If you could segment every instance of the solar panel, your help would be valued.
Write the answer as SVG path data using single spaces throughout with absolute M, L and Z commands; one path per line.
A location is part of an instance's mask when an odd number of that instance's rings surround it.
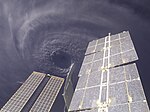
M 43 79 L 44 79 L 45 75 L 45 74 L 37 72 L 33 72 L 28 78 L 16 92 L 3 107 L 1 110 L 1 112 L 20 112 L 24 106 L 30 98 Z
M 64 81 L 64 79 L 59 77 L 53 76 L 52 75 L 44 88 L 35 102 L 30 111 L 31 112 L 41 112 L 39 111 L 45 112 L 49 112 L 59 92 L 61 88 Z
M 90 73 L 87 80 L 86 79 L 86 84 L 83 85 L 84 80 L 82 80 L 83 75 L 80 77 L 70 106 L 69 111 L 72 112 L 76 110 L 83 110 L 81 111 L 88 110 L 92 110 L 95 108 L 97 108 L 102 111 L 104 108 L 104 112 L 108 110 L 108 112 L 130 112 L 129 110 L 131 110 L 140 104 L 143 105 L 143 106 L 146 111 L 144 112 L 148 112 L 148 108 L 146 100 L 142 86 L 139 75 L 137 71 L 136 64 L 134 63 L 135 64 L 130 64 L 123 66 L 111 68 L 103 72 L 107 72 L 102 74 L 102 71 Z M 143 111 L 142 110 L 142 106 L 141 109 L 139 112 Z M 110 75 L 108 76 L 108 72 L 108 70 Z M 135 111 L 130 111 L 133 112 L 138 112 L 134 110 Z M 105 79 L 104 75 L 107 76 Z M 102 81 L 105 80 L 107 81 Z M 99 111 L 94 111 L 97 112 Z
M 109 52 L 110 63 L 111 65 L 109 66 L 113 67 L 117 65 L 134 61 L 138 59 L 135 49 L 130 36 L 128 31 L 124 33 L 121 33 L 116 35 L 108 36 L 104 37 L 106 38 L 100 38 L 102 39 L 95 40 L 89 43 L 89 45 L 85 54 L 85 58 L 83 64 L 90 63 L 94 55 L 94 59 L 93 61 L 99 60 L 103 60 L 103 58 L 107 58 L 108 56 L 108 50 Z M 118 61 L 115 59 L 119 59 Z M 104 53 L 105 51 L 105 55 Z M 103 56 L 104 55 L 106 56 Z
M 133 64 L 127 64 L 130 62 L 134 61 L 138 59 L 136 52 L 131 39 L 129 32 L 125 32 L 118 34 L 110 36 L 110 35 L 100 39 L 90 42 L 86 52 L 84 60 L 81 69 L 79 73 L 79 78 L 72 100 L 69 109 L 70 112 L 78 111 L 89 112 L 137 112 L 134 108 L 140 104 L 143 105 L 138 107 L 138 111 L 141 112 L 143 107 L 145 108 L 145 112 L 149 112 L 146 99 L 144 93 L 138 72 L 135 63 Z M 92 46 L 92 50 L 88 50 L 91 48 Z M 104 47 L 99 47 L 102 46 Z

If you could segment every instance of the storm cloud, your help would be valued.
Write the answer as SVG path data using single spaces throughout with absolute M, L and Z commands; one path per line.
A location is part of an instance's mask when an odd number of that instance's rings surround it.
M 69 67 L 73 62 L 78 66 L 75 71 L 79 71 L 82 61 L 84 57 L 84 53 L 87 45 L 89 41 L 105 36 L 110 32 L 113 34 L 121 32 L 125 30 L 129 30 L 136 49 L 139 56 L 138 66 L 141 77 L 148 101 L 150 101 L 149 80 L 150 76 L 148 75 L 149 71 L 149 65 L 150 61 L 149 57 L 150 51 L 150 36 L 149 38 L 150 32 L 150 10 L 149 6 L 150 2 L 147 0 L 142 1 L 138 0 L 134 0 L 130 1 L 126 0 L 81 0 L 68 0 L 70 1 L 62 0 L 4 0 L 6 1 L 1 0 L 0 3 L 0 71 L 0 107 L 2 107 L 5 103 L 17 89 L 21 84 L 16 82 L 25 80 L 33 70 L 42 72 L 47 73 L 63 76 L 68 72 Z M 64 64 L 59 64 L 63 61 Z M 76 78 L 78 76 L 73 76 Z M 56 110 L 57 112 L 61 110 Z M 58 59 L 60 63 L 57 61 Z

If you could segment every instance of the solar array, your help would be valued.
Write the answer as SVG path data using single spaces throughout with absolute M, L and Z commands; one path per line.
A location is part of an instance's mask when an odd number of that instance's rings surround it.
M 32 95 L 34 93 L 36 89 L 44 78 L 45 76 L 44 74 L 36 72 L 33 72 L 28 78 L 16 92 L 3 107 L 0 111 L 3 112 L 20 112 L 28 101 Z
M 64 79 L 59 77 L 49 75 L 43 74 L 45 73 L 33 72 L 28 78 L 16 92 L 3 107 L 0 111 L 1 112 L 22 112 L 26 104 L 29 104 L 29 100 L 33 97 L 33 95 L 39 88 L 43 82 L 43 80 L 49 78 L 48 81 L 41 92 L 40 92 L 38 97 L 35 99 L 34 104 L 30 105 L 31 109 L 30 108 L 30 112 L 39 112 L 37 111 L 49 112 L 61 88 L 64 81 Z
M 105 38 L 100 38 L 102 39 L 95 40 L 89 43 L 87 50 L 85 54 L 85 56 L 82 67 L 81 68 L 79 76 L 85 73 L 86 69 L 87 69 L 91 68 L 91 65 L 93 65 L 92 69 L 90 70 L 95 71 L 97 69 L 102 69 L 97 67 L 99 67 L 103 66 L 108 68 L 117 66 L 118 65 L 119 65 L 130 62 L 137 60 L 138 60 L 138 56 L 137 55 L 133 44 L 131 38 L 129 34 L 129 32 L 124 32 L 126 33 L 122 33 L 110 36 L 106 36 Z
M 93 41 L 89 43 L 81 69 L 79 74 L 79 78 L 73 97 L 69 108 L 69 112 L 83 111 L 84 112 L 149 112 L 149 109 L 147 103 L 142 86 L 138 72 L 135 63 L 129 64 L 129 62 L 132 62 L 137 60 L 138 58 L 129 33 L 130 32 L 124 32 L 122 33 L 110 36 L 110 34 L 104 38 L 99 39 Z
M 53 76 L 51 76 L 51 77 L 41 93 L 40 94 L 36 101 L 32 107 L 30 111 L 31 112 L 41 112 L 39 111 L 44 112 L 50 112 L 50 110 L 60 90 L 64 81 L 64 79 L 62 78 L 57 77 Z

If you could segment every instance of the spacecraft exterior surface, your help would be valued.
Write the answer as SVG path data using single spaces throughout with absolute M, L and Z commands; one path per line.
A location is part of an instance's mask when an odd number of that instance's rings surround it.
M 71 112 L 81 111 L 84 112 L 149 112 L 149 109 L 144 92 L 135 62 L 139 59 L 137 55 L 132 41 L 130 35 L 128 31 L 126 31 L 115 35 L 109 35 L 103 38 L 101 38 L 97 40 L 91 41 L 88 46 L 86 51 L 84 60 L 78 76 L 79 76 L 79 78 L 73 97 L 68 111 Z

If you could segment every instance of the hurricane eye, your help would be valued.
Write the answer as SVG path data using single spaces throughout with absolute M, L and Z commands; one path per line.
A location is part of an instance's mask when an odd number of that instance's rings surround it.
M 87 22 L 72 19 L 55 15 L 52 16 L 51 14 L 48 14 L 44 15 L 40 15 L 37 17 L 24 23 L 19 30 L 16 35 L 17 35 L 18 43 L 17 47 L 19 52 L 22 57 L 22 59 L 24 59 L 27 66 L 29 68 L 33 71 L 38 71 L 43 73 L 47 73 L 60 76 L 66 76 L 69 71 L 72 64 L 76 64 L 76 66 L 80 67 L 81 63 L 83 59 L 85 50 L 88 42 L 93 38 L 93 34 L 90 33 L 90 31 L 93 31 L 96 26 L 97 29 L 97 25 L 88 22 L 89 25 L 87 27 Z M 61 20 L 66 20 L 64 21 L 59 21 Z M 77 68 L 78 71 L 80 69 L 78 68 Z
M 60 50 L 53 52 L 52 56 L 51 57 L 54 64 L 59 67 L 63 69 L 68 68 L 70 67 L 71 63 L 71 56 L 67 53 Z

